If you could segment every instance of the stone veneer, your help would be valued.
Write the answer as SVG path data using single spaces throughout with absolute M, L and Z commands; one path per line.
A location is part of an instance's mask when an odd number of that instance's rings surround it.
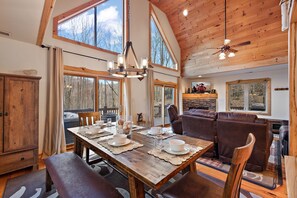
M 212 98 L 211 99 L 201 98 L 202 99 L 195 98 L 187 99 L 183 98 L 183 111 L 187 111 L 191 108 L 202 109 L 206 109 L 216 111 L 216 99 Z

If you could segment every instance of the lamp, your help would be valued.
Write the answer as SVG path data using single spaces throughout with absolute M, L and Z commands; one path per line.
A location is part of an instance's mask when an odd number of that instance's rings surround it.
M 128 41 L 127 41 L 124 49 L 122 54 L 118 54 L 116 67 L 113 61 L 107 61 L 107 69 L 108 71 L 112 76 L 125 78 L 123 77 L 132 78 L 139 78 L 139 80 L 141 80 L 147 75 L 148 63 L 148 58 L 141 58 L 141 61 L 139 65 L 138 62 L 132 43 L 130 40 L 130 36 L 128 32 Z M 130 9 L 128 9 L 128 24 L 130 24 Z M 130 62 L 131 58 L 133 63 Z M 129 0 L 128 3 L 130 4 Z

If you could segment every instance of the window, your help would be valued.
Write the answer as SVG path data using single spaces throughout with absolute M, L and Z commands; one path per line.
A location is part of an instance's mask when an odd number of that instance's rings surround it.
M 69 41 L 76 41 L 88 45 L 94 46 L 98 48 L 118 53 L 121 53 L 123 50 L 123 27 L 124 29 L 123 20 L 123 0 L 108 0 L 104 1 L 99 1 L 92 7 L 86 10 L 84 5 L 67 12 L 69 16 L 63 14 L 59 16 L 55 17 L 55 24 L 57 24 L 56 30 L 58 38 L 61 37 L 65 38 Z M 84 10 L 82 13 L 81 10 Z
M 176 87 L 171 85 L 167 85 L 155 84 L 154 89 L 154 126 L 164 126 L 170 124 L 169 116 L 167 111 L 167 107 L 171 104 L 175 104 L 176 98 Z
M 232 82 L 227 82 L 227 110 L 232 111 L 238 111 L 251 112 L 259 114 L 270 114 L 270 79 L 255 79 L 253 80 L 243 80 Z
M 97 111 L 101 112 L 101 118 L 104 119 L 108 117 L 115 117 L 120 114 L 121 98 L 121 81 L 116 79 L 109 79 L 99 76 L 90 77 L 82 76 L 70 75 L 64 74 L 64 124 L 65 130 L 66 144 L 73 144 L 73 136 L 67 130 L 67 128 L 79 126 L 78 112 L 82 112 Z
M 153 64 L 161 65 L 162 66 L 173 69 L 177 70 L 177 65 L 175 60 L 174 60 L 172 55 L 159 29 L 153 16 L 151 18 L 150 25 L 151 27 L 150 31 L 151 45 L 151 60 Z

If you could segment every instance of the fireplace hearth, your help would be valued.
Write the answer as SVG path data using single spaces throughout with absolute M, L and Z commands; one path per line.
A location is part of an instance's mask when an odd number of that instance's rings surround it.
M 187 111 L 191 109 L 198 109 L 211 110 L 216 111 L 217 95 L 218 94 L 183 94 L 183 111 Z

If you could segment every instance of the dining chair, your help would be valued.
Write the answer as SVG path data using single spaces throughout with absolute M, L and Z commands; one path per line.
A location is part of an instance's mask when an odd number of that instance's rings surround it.
M 100 120 L 100 112 L 81 112 L 79 113 L 78 114 L 80 127 L 81 126 L 93 125 L 94 124 L 96 120 Z M 97 163 L 102 160 L 100 158 L 98 162 L 98 159 L 91 162 L 90 161 L 89 156 L 90 158 L 89 153 L 90 153 L 89 148 L 86 148 L 86 161 L 88 164 L 92 164 Z
M 230 168 L 224 187 L 217 184 L 217 182 L 211 181 L 209 177 L 201 176 L 195 173 L 189 172 L 176 181 L 168 187 L 162 192 L 163 197 L 168 198 L 194 197 L 200 197 L 215 198 L 219 197 L 228 198 L 238 198 L 240 194 L 240 189 L 243 171 L 245 167 L 246 163 L 249 158 L 251 154 L 256 140 L 253 134 L 249 133 L 246 144 L 245 146 L 235 148 L 232 159 Z

